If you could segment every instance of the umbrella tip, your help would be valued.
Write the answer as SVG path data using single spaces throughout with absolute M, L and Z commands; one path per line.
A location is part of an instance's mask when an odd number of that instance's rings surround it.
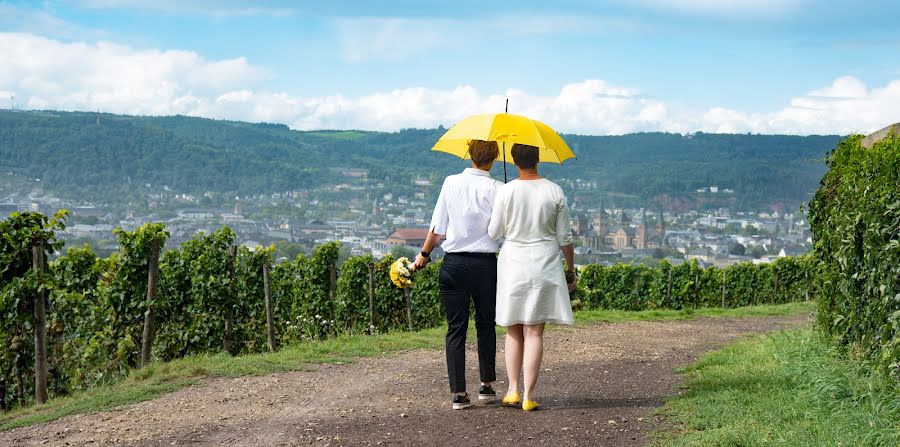
M 508 113 L 509 98 L 506 98 L 505 111 L 505 113 Z

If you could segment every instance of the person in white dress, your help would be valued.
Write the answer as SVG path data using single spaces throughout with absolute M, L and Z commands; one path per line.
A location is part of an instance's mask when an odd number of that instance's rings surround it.
M 537 147 L 515 144 L 510 152 L 519 172 L 519 177 L 500 188 L 496 196 L 488 229 L 489 236 L 498 241 L 503 240 L 497 264 L 496 324 L 507 327 L 505 355 L 509 387 L 502 404 L 520 406 L 528 412 L 540 406 L 534 399 L 534 392 L 541 365 L 543 349 L 543 334 L 545 323 L 574 324 L 569 294 L 575 288 L 574 255 L 573 241 L 566 197 L 558 185 L 538 175 L 537 170 L 539 152 Z M 519 377 L 524 365 L 524 400 L 519 396 Z M 567 267 L 563 270 L 563 257 Z

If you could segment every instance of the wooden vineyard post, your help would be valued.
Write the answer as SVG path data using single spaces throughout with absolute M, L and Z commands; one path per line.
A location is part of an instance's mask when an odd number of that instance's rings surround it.
M 337 272 L 335 263 L 331 263 L 329 266 L 329 301 L 330 303 L 329 307 L 331 311 L 331 320 L 336 320 L 334 312 L 335 312 L 336 295 L 337 285 Z M 332 331 L 335 331 L 334 326 L 332 326 Z
M 694 295 L 695 299 L 694 298 L 693 308 L 696 309 L 699 301 L 699 272 L 695 273 L 694 291 Z
M 223 343 L 225 352 L 231 354 L 231 346 L 233 326 L 233 309 L 235 301 L 237 288 L 235 284 L 237 253 L 237 246 L 232 244 L 230 256 L 231 260 L 229 271 L 230 284 L 228 299 L 225 309 L 225 331 Z
M 805 301 L 809 301 L 809 291 L 810 287 L 809 278 L 809 274 L 808 270 L 805 270 L 805 280 L 806 284 L 805 293 Z
M 406 304 L 407 315 L 408 319 L 408 327 L 410 332 L 414 331 L 413 330 L 412 308 L 411 303 L 409 287 L 402 289 Z
M 774 284 L 773 299 L 772 304 L 776 304 L 778 300 L 777 295 L 778 297 L 778 274 L 776 270 L 774 273 Z
M 21 371 L 16 376 L 16 380 L 17 398 L 20 406 L 25 404 L 25 386 Z
M 724 308 L 726 307 L 726 288 L 727 274 L 727 270 L 723 268 L 722 285 L 722 300 L 721 307 Z
M 640 310 L 641 308 L 640 291 L 641 281 L 641 277 L 639 273 L 635 280 L 635 284 L 636 304 L 636 309 L 634 310 Z
M 668 274 L 667 298 L 667 306 L 671 306 L 672 304 L 672 297 L 673 275 L 671 267 L 670 269 L 669 267 Z
M 273 310 L 271 297 L 271 293 L 269 269 L 269 260 L 267 256 L 263 264 L 263 274 L 264 292 L 266 313 L 267 329 L 268 349 L 271 353 L 275 351 L 274 323 L 273 318 Z
M 154 333 L 153 323 L 154 317 L 154 305 L 157 295 L 157 288 L 159 272 L 160 241 L 159 237 L 154 237 L 151 242 L 146 300 L 147 304 L 147 310 L 145 314 L 142 337 L 141 360 L 141 367 L 145 366 L 149 362 Z
M 373 262 L 368 264 L 369 278 L 369 323 L 370 321 L 369 330 L 370 334 L 374 332 L 374 317 L 375 309 L 374 311 L 375 295 L 375 275 L 374 266 Z
M 48 399 L 48 384 L 47 380 L 48 370 L 46 351 L 46 313 L 44 293 L 39 286 L 34 304 L 34 317 L 35 321 L 34 330 L 34 336 L 35 350 L 34 354 L 35 382 L 35 399 L 38 404 L 46 403 Z M 32 248 L 33 268 L 39 281 L 43 278 L 44 272 L 44 254 L 43 241 L 37 240 Z

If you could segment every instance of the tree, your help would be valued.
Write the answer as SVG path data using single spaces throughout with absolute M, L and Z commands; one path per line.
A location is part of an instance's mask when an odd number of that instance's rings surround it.
M 729 254 L 734 255 L 740 256 L 744 256 L 746 253 L 746 247 L 742 244 L 735 242 L 729 246 Z
M 406 246 L 396 245 L 391 248 L 390 253 L 395 258 L 405 257 L 413 261 L 418 252 L 413 249 Z
M 763 247 L 759 245 L 755 245 L 749 248 L 749 255 L 756 259 L 758 259 L 767 254 L 767 252 L 764 247 Z
M 276 259 L 283 257 L 292 260 L 296 259 L 299 255 L 307 253 L 307 247 L 305 244 L 297 243 L 281 240 L 274 242 L 275 248 L 274 256 Z

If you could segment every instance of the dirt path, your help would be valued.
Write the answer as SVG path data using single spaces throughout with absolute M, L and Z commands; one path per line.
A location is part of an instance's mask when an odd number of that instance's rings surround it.
M 233 379 L 211 379 L 199 385 L 115 411 L 68 417 L 51 423 L 0 433 L 1 446 L 58 445 L 62 446 L 105 445 L 161 446 L 182 445 L 200 446 L 391 445 L 468 446 L 576 445 L 643 446 L 655 421 L 649 413 L 676 392 L 680 379 L 673 368 L 691 362 L 697 355 L 741 335 L 804 325 L 807 316 L 748 319 L 699 319 L 690 321 L 605 324 L 573 329 L 554 329 L 546 334 L 544 366 L 538 385 L 538 400 L 546 409 L 534 413 L 478 403 L 466 411 L 451 411 L 442 351 L 410 351 L 390 358 L 364 359 L 355 364 L 314 366 L 312 370 Z M 474 352 L 467 353 L 470 389 L 477 384 L 477 365 Z M 498 375 L 505 379 L 502 349 L 498 349 Z M 506 390 L 502 382 L 497 391 Z

